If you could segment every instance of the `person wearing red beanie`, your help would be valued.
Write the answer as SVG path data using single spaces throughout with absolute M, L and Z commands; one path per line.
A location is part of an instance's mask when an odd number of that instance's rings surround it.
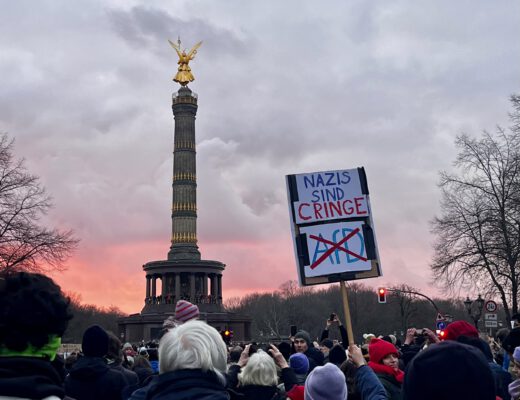
M 477 338 L 479 337 L 479 333 L 476 328 L 467 322 L 465 321 L 459 320 L 451 323 L 446 327 L 445 331 L 444 340 L 457 340 L 461 336 L 465 336 Z
M 375 338 L 369 343 L 369 356 L 370 360 L 368 366 L 374 371 L 381 382 L 387 393 L 387 398 L 390 400 L 397 400 L 401 399 L 401 388 L 404 378 L 404 372 L 399 369 L 398 358 L 398 350 L 393 344 L 383 340 Z

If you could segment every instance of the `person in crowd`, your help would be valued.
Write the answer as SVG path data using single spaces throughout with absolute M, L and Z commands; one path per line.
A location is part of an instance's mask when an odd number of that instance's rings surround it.
M 451 340 L 434 344 L 419 353 L 408 365 L 403 385 L 403 400 L 459 400 L 463 399 L 480 400 L 495 400 L 496 398 L 493 376 L 488 364 L 482 352 L 471 346 Z
M 353 344 L 349 346 L 350 360 L 344 362 L 352 362 L 356 369 L 355 371 L 353 389 L 352 391 L 348 392 L 354 394 L 354 399 L 349 398 L 349 400 L 353 400 L 356 398 L 364 400 L 387 400 L 387 393 L 383 385 L 371 368 L 367 366 L 366 360 L 362 352 L 361 348 Z M 348 382 L 349 378 L 345 373 Z
M 347 400 L 348 393 L 345 376 L 337 366 L 330 363 L 328 363 L 323 366 L 318 366 L 308 375 L 304 388 L 304 400 Z
M 345 349 L 341 344 L 335 344 L 329 352 L 329 362 L 334 364 L 339 367 L 343 364 L 343 362 L 347 360 L 347 357 Z
M 82 348 L 83 356 L 79 358 L 72 368 L 65 380 L 65 390 L 67 395 L 77 400 L 120 400 L 122 396 L 123 391 L 127 385 L 127 381 L 121 372 L 109 367 L 104 357 L 107 354 L 109 345 L 109 337 L 106 331 L 101 327 L 97 325 L 92 325 L 84 331 L 82 342 Z
M 198 319 L 200 314 L 198 306 L 195 305 L 185 300 L 179 300 L 176 304 L 175 311 L 175 315 L 174 320 L 181 324 L 194 319 Z
M 333 341 L 327 338 L 320 341 L 319 346 L 320 351 L 323 353 L 324 357 L 324 363 L 330 362 L 329 361 L 329 352 L 332 348 L 334 345 Z
M 363 336 L 364 344 L 368 345 L 371 341 L 372 339 L 376 338 L 376 335 L 371 333 L 364 333 Z
M 457 340 L 461 336 L 465 336 L 469 337 L 478 338 L 479 334 L 478 330 L 472 325 L 467 322 L 462 320 L 458 320 L 451 323 L 447 326 L 445 330 L 444 340 Z
M 439 338 L 428 328 L 418 329 L 412 327 L 412 328 L 407 329 L 405 340 L 403 344 L 400 349 L 401 353 L 400 364 L 400 368 L 404 369 L 409 362 L 423 349 L 423 347 L 431 344 L 440 342 Z
M 215 329 L 202 321 L 190 320 L 165 333 L 161 339 L 159 347 L 159 376 L 149 387 L 146 394 L 146 400 L 164 400 L 168 399 L 185 400 L 197 399 L 228 400 L 229 396 L 225 386 L 226 382 L 225 375 L 227 364 L 227 351 L 226 346 L 220 334 Z
M 370 360 L 368 366 L 374 371 L 384 387 L 387 393 L 387 398 L 390 400 L 401 400 L 401 388 L 404 377 L 404 372 L 399 369 L 398 349 L 392 344 L 381 339 L 375 338 L 369 343 L 369 356 Z
M 72 316 L 69 305 L 70 301 L 53 280 L 41 274 L 19 272 L 0 275 L 0 398 L 10 399 L 55 400 L 66 398 L 61 375 L 53 365 L 63 335 Z
M 511 400 L 520 400 L 520 378 L 516 379 L 516 380 L 509 384 L 508 388 L 508 392 L 510 396 Z M 512 362 L 512 370 L 514 374 L 518 377 L 520 377 L 520 347 L 516 347 L 513 353 Z
M 349 343 L 347 331 L 335 313 L 332 313 L 326 321 L 326 326 L 322 332 L 320 340 L 320 345 L 325 339 L 329 338 L 329 332 L 331 327 L 337 324 L 342 339 L 342 343 L 345 347 Z M 330 346 L 326 346 L 330 349 L 334 343 L 333 342 Z
M 285 393 L 278 388 L 278 375 L 276 365 L 281 369 L 281 380 L 284 385 L 285 392 L 289 392 L 296 383 L 296 377 L 294 371 L 290 368 L 282 354 L 272 343 L 268 348 L 269 354 L 262 350 L 259 350 L 251 354 L 252 345 L 248 343 L 242 353 L 239 361 L 237 365 L 231 366 L 228 372 L 228 385 L 230 389 L 231 399 L 258 400 L 268 399 L 273 400 L 286 400 Z
M 127 342 L 123 345 L 122 350 L 122 365 L 126 368 L 131 369 L 133 365 L 134 361 L 134 357 L 138 354 L 137 353 L 134 349 L 134 347 L 129 343 Z
M 291 369 L 295 372 L 296 382 L 299 386 L 304 384 L 309 371 L 309 361 L 307 357 L 302 353 L 294 353 L 289 358 L 289 365 Z
M 512 372 L 511 369 L 513 365 L 513 361 L 512 359 L 513 353 L 516 348 L 520 346 L 520 327 L 514 327 L 509 333 L 503 341 L 502 346 L 505 351 L 503 368 L 507 371 Z
M 137 384 L 139 380 L 136 373 L 122 366 L 123 358 L 123 354 L 121 348 L 121 343 L 119 339 L 111 332 L 107 332 L 109 340 L 108 350 L 105 357 L 107 361 L 108 366 L 113 369 L 119 371 L 125 378 L 128 386 L 138 385 Z
M 145 357 L 147 357 L 153 370 L 155 374 L 159 373 L 159 358 L 158 351 L 157 347 L 151 347 L 147 348 L 142 348 L 139 352 L 139 354 Z M 152 344 L 152 346 L 157 346 L 154 344 Z
M 474 347 L 480 350 L 485 357 L 492 372 L 495 384 L 496 394 L 503 400 L 510 400 L 510 396 L 508 391 L 508 387 L 511 382 L 511 374 L 505 371 L 494 361 L 492 352 L 488 342 L 480 338 L 470 337 L 463 335 L 458 337 L 457 341 Z
M 314 347 L 311 340 L 310 336 L 305 330 L 300 330 L 295 334 L 293 343 L 295 352 L 302 353 L 306 355 L 309 360 L 310 366 L 309 371 L 311 371 L 317 366 L 323 365 L 324 361 L 324 356 L 322 352 Z
M 495 361 L 500 365 L 501 365 L 503 370 L 508 371 L 509 367 L 509 363 L 510 361 L 509 356 L 502 346 L 503 343 L 506 337 L 509 335 L 510 329 L 506 328 L 501 328 L 496 332 L 494 345 L 492 348 L 494 356 Z
M 77 360 L 79 356 L 79 354 L 75 352 L 70 353 L 68 356 L 65 360 L 65 365 L 64 365 L 66 373 L 68 374 Z
M 153 370 L 147 357 L 137 355 L 134 360 L 134 364 L 132 370 L 138 377 L 138 385 L 139 387 L 143 386 L 148 378 L 154 374 Z
M 240 356 L 243 350 L 243 348 L 239 346 L 236 346 L 232 348 L 229 353 L 229 363 L 230 365 L 237 364 L 240 358 Z
M 293 347 L 292 349 L 292 344 L 288 342 L 281 342 L 277 344 L 278 351 L 279 350 L 287 361 L 289 360 L 290 356 L 292 353 Z

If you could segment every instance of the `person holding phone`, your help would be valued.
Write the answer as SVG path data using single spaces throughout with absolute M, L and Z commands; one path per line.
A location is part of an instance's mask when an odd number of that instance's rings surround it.
M 326 325 L 324 329 L 321 334 L 320 343 L 329 338 L 329 330 L 333 325 L 337 325 L 342 339 L 342 344 L 344 347 L 348 346 L 349 341 L 348 340 L 348 336 L 347 332 L 345 328 L 339 319 L 336 313 L 331 313 L 329 317 L 326 321 Z

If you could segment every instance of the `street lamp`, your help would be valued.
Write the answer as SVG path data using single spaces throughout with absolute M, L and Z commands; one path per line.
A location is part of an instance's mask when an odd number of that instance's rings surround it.
M 475 327 L 478 331 L 478 321 L 480 320 L 482 313 L 483 308 L 485 301 L 481 296 L 479 293 L 477 300 L 473 300 L 473 301 L 469 299 L 468 295 L 467 298 L 464 302 L 467 311 L 470 317 L 473 319 Z

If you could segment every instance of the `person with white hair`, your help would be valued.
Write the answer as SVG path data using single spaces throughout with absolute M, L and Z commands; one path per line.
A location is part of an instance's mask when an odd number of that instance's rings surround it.
M 282 354 L 274 345 L 269 345 L 269 354 L 263 350 L 259 350 L 251 354 L 251 343 L 245 347 L 241 355 L 238 364 L 231 366 L 228 372 L 231 399 L 256 400 L 266 399 L 275 400 L 284 400 L 287 398 L 284 392 L 277 387 L 278 383 L 278 374 L 277 365 L 281 370 L 281 379 L 287 392 L 296 384 L 296 377 L 293 370 L 290 368 Z
M 191 320 L 164 334 L 159 345 L 159 375 L 157 379 L 148 391 L 146 398 L 153 400 L 163 400 L 167 399 L 186 400 L 197 399 L 228 400 L 229 396 L 225 387 L 226 382 L 225 375 L 227 363 L 227 351 L 225 343 L 216 329 L 201 321 Z

